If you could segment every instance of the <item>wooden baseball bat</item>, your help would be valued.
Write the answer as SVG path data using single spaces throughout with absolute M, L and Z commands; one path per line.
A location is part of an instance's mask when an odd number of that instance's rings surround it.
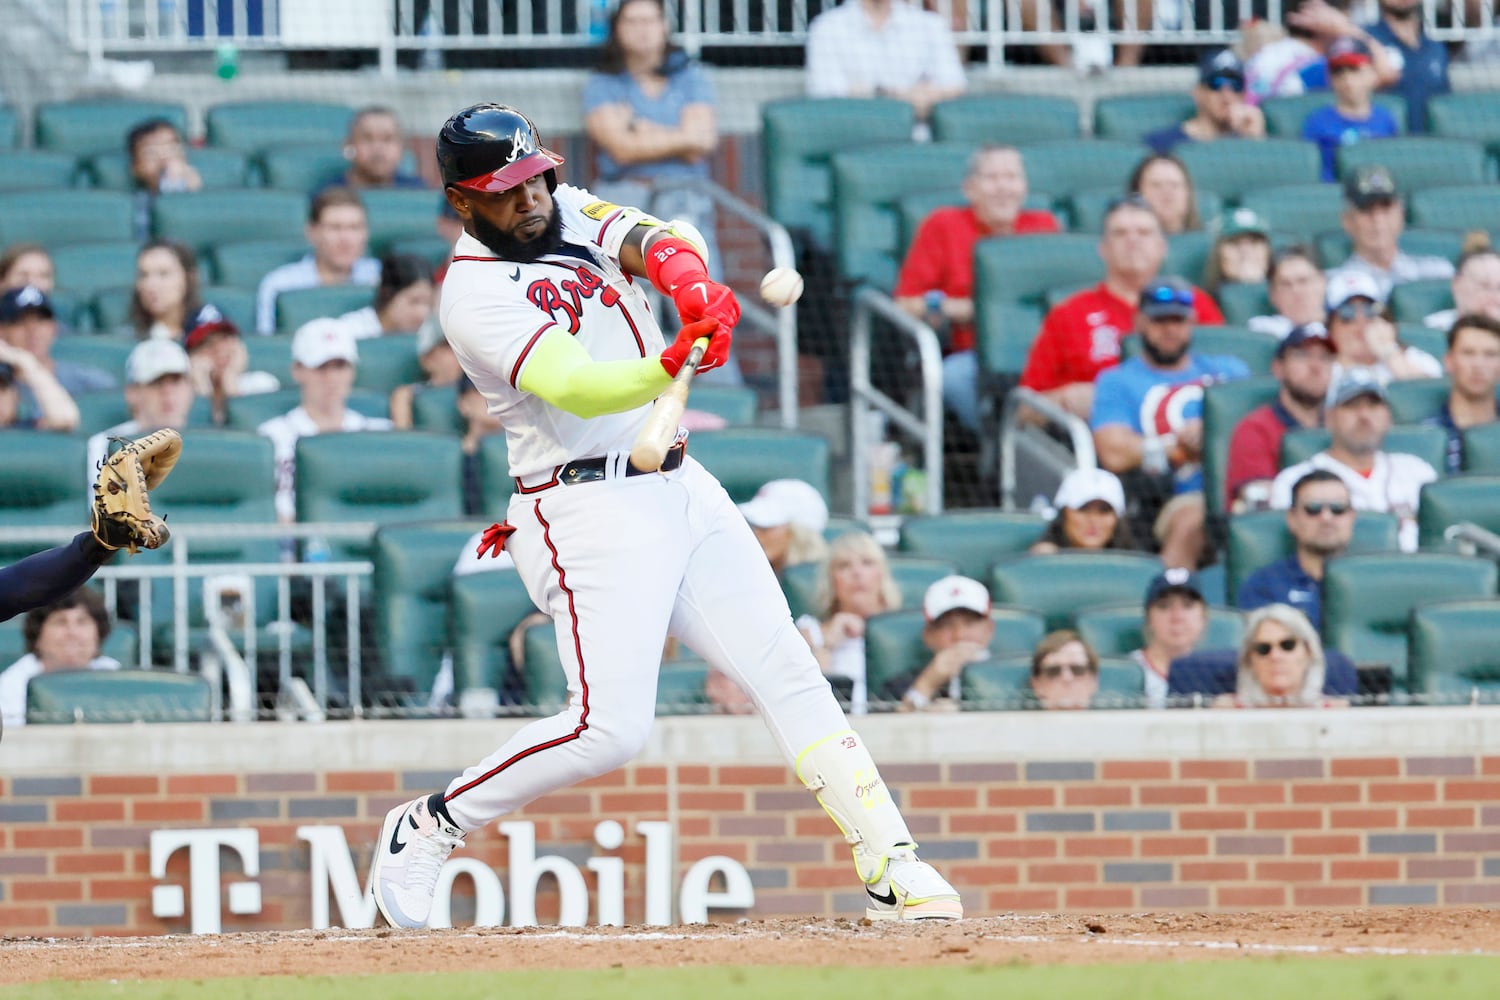
M 655 401 L 652 410 L 637 437 L 630 452 L 630 462 L 637 468 L 648 471 L 658 471 L 675 439 L 688 396 L 691 381 L 700 363 L 709 341 L 709 337 L 700 337 L 694 343 L 686 359 L 671 383 Z

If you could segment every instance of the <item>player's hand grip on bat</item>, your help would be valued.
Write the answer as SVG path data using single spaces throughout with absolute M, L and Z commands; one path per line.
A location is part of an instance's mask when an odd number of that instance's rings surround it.
M 720 367 L 727 361 L 732 338 L 732 330 L 713 318 L 706 318 L 688 324 L 681 328 L 675 340 L 662 351 L 659 359 L 662 366 L 670 377 L 675 378 L 686 360 L 695 342 L 702 337 L 710 338 L 697 369 L 698 374 Z
M 710 279 L 705 261 L 692 243 L 675 236 L 663 236 L 656 239 L 645 252 L 646 275 L 656 288 L 672 298 L 680 319 L 689 324 L 708 317 L 718 320 L 722 328 L 729 329 L 736 325 L 740 317 L 740 307 L 731 289 Z

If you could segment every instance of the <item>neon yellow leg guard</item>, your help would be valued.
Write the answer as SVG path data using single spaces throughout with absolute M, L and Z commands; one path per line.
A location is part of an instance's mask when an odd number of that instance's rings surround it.
M 873 884 L 882 877 L 889 854 L 896 848 L 914 849 L 916 845 L 900 813 L 863 742 L 854 730 L 846 730 L 825 738 L 802 751 L 795 762 L 795 773 L 808 789 L 815 793 L 819 802 L 838 827 L 851 847 L 860 876 L 866 883 Z

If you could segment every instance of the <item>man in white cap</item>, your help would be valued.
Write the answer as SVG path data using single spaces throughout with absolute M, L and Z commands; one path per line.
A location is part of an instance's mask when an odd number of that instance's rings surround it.
M 804 481 L 793 479 L 779 479 L 765 483 L 749 501 L 738 506 L 753 530 L 778 577 L 791 565 L 820 560 L 826 552 L 823 534 L 829 519 L 828 505 L 817 489 Z
M 195 397 L 190 377 L 190 360 L 185 350 L 175 340 L 151 339 L 139 343 L 127 357 L 124 395 L 131 419 L 93 435 L 88 441 L 86 478 L 91 487 L 97 475 L 98 465 L 107 454 L 110 437 L 133 439 L 165 427 L 181 429 L 187 425 Z
M 960 694 L 961 675 L 966 666 L 990 658 L 989 645 L 994 635 L 990 596 L 984 585 L 970 578 L 954 575 L 940 579 L 929 586 L 923 598 L 924 626 L 923 641 L 935 655 L 919 672 L 892 678 L 882 693 L 889 700 L 899 700 L 901 710 L 956 709 Z
M 391 421 L 385 418 L 369 417 L 347 407 L 347 401 L 353 387 L 358 353 L 354 338 L 338 319 L 316 319 L 297 330 L 292 343 L 292 373 L 301 390 L 301 405 L 281 416 L 270 419 L 258 427 L 257 432 L 273 440 L 277 480 L 277 514 L 284 523 L 296 520 L 294 473 L 297 441 L 302 437 L 334 432 L 390 429 Z

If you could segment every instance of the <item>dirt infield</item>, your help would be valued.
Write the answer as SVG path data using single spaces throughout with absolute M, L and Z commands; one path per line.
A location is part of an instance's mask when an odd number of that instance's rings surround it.
M 986 917 L 953 923 L 877 924 L 841 919 L 757 920 L 736 924 L 621 928 L 474 928 L 410 932 L 385 929 L 251 933 L 198 937 L 60 939 L 0 938 L 0 985 L 49 980 L 165 979 L 265 975 L 336 975 L 448 971 L 458 963 L 470 970 L 636 967 L 699 965 L 930 965 L 1013 962 L 1077 964 L 1299 954 L 1500 954 L 1500 910 L 1383 908 L 1331 911 Z

